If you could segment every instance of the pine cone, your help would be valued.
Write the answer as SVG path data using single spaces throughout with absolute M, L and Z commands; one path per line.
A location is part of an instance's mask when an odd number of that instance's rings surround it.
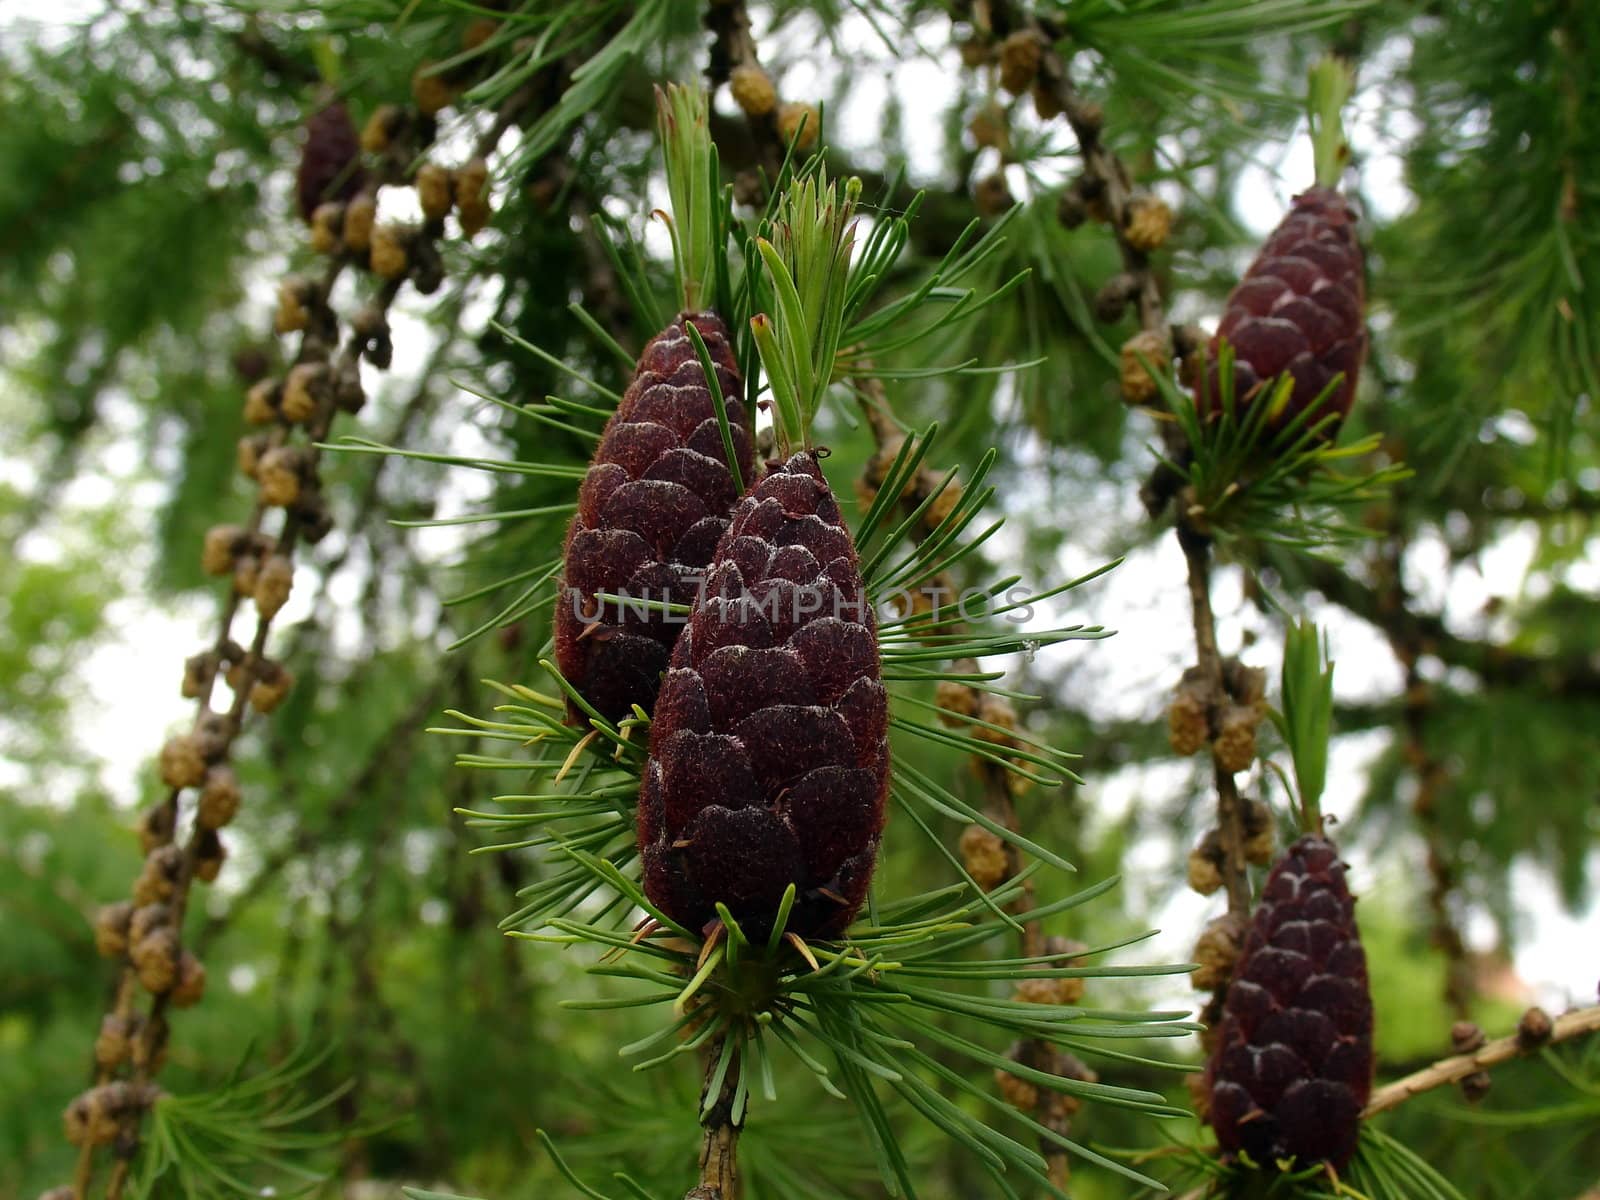
M 361 189 L 365 182 L 365 173 L 359 162 L 360 140 L 348 110 L 342 102 L 335 102 L 308 118 L 296 182 L 296 191 L 300 215 L 309 223 L 317 207 L 325 201 L 347 201 Z
M 1365 301 L 1362 254 L 1355 231 L 1355 217 L 1345 199 L 1333 190 L 1316 187 L 1297 197 L 1290 213 L 1273 233 L 1229 298 L 1216 338 L 1226 338 L 1234 350 L 1234 395 L 1240 408 L 1286 370 L 1294 377 L 1292 397 L 1276 421 L 1281 425 L 1311 405 L 1336 374 L 1343 372 L 1344 381 L 1312 420 L 1332 411 L 1342 419 L 1350 410 L 1367 344 L 1363 313 Z M 1221 411 L 1216 339 L 1212 341 L 1206 391 L 1199 404 L 1203 412 Z
M 1321 1160 L 1342 1168 L 1355 1149 L 1361 1111 L 1369 1096 L 1373 1072 L 1372 1009 L 1365 958 L 1337 848 L 1325 838 L 1307 835 L 1295 842 L 1269 874 L 1225 1002 L 1216 1049 L 1207 1067 L 1212 1123 L 1226 1157 L 1244 1151 L 1259 1165 L 1294 1156 L 1302 1165 Z
M 695 600 L 701 575 L 728 524 L 728 515 L 738 497 L 703 368 L 683 327 L 688 319 L 699 330 L 717 367 L 742 479 L 753 480 L 753 440 L 726 326 L 713 314 L 682 315 L 644 347 L 635 376 L 607 427 L 579 493 L 579 505 L 566 539 L 564 575 L 555 620 L 556 658 L 563 675 L 596 710 L 613 721 L 627 714 L 634 703 L 650 709 L 683 620 L 670 613 L 595 601 L 598 591 L 687 604 Z M 583 720 L 575 705 L 569 707 L 574 724 Z
M 877 854 L 888 781 L 887 698 L 880 679 L 876 624 L 864 588 L 855 549 L 813 453 L 799 453 L 772 471 L 741 500 L 710 567 L 705 598 L 680 637 L 654 715 L 650 756 L 639 799 L 639 835 L 646 893 L 664 911 L 692 930 L 701 928 L 714 917 L 714 902 L 722 901 L 752 936 L 766 936 L 786 886 L 794 881 L 798 894 L 787 928 L 807 938 L 835 937 L 847 927 L 864 899 Z

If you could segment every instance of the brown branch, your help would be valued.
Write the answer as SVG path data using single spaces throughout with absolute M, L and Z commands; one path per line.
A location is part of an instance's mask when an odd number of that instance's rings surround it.
M 707 1050 L 701 1096 L 703 1139 L 700 1157 L 698 1185 L 686 1194 L 685 1200 L 740 1200 L 740 1181 L 737 1163 L 737 1145 L 743 1124 L 743 1115 L 735 1116 L 733 1107 L 742 1065 L 736 1052 L 724 1075 L 714 1101 L 710 1098 L 716 1070 L 726 1042 L 718 1037 Z
M 1546 1045 L 1557 1044 L 1600 1031 L 1600 1005 L 1568 1012 L 1553 1021 L 1548 1038 L 1536 1041 L 1518 1033 L 1488 1043 L 1473 1053 L 1452 1056 L 1378 1089 L 1372 1095 L 1361 1116 L 1366 1119 L 1399 1106 L 1414 1097 L 1437 1088 L 1457 1083 L 1473 1075 L 1535 1051 Z

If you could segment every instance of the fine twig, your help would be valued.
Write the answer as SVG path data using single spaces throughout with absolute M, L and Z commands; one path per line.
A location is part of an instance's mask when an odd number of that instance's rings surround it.
M 1394 1108 L 1422 1093 L 1459 1082 L 1475 1074 L 1538 1050 L 1544 1046 L 1557 1044 L 1600 1031 L 1600 1005 L 1574 1010 L 1553 1020 L 1548 1038 L 1532 1043 L 1522 1034 L 1514 1034 L 1487 1043 L 1475 1052 L 1442 1059 L 1412 1074 L 1376 1090 L 1362 1114 L 1364 1120 Z

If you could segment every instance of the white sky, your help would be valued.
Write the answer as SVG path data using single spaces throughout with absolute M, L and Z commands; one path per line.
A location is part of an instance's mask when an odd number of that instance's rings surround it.
M 113 608 L 115 634 L 80 665 L 80 677 L 95 684 L 77 710 L 78 743 L 100 759 L 102 781 L 119 800 L 131 802 L 153 750 L 191 713 L 177 686 L 183 659 L 195 650 L 210 619 L 210 601 L 183 604 L 176 609 L 149 605 L 136 581 Z M 1147 715 L 1192 655 L 1182 563 L 1168 537 L 1069 602 L 1075 617 L 1118 627 L 1116 640 L 1051 652 L 1116 663 L 1101 694 L 1105 717 Z M 1600 910 L 1575 919 L 1564 915 L 1545 876 L 1529 867 L 1516 872 L 1517 898 L 1527 916 L 1515 964 L 1521 975 L 1547 1005 L 1593 999 L 1594 962 L 1573 948 L 1593 945 Z M 957 70 L 954 51 L 943 47 L 938 63 L 912 62 L 880 77 L 861 71 L 845 111 L 835 117 L 834 132 L 844 144 L 867 143 L 889 87 L 932 100 L 908 106 L 905 116 L 913 174 L 934 175 L 942 164 L 941 110 Z M 96 470 L 83 472 L 65 496 L 67 512 L 92 510 L 114 496 L 135 529 L 151 529 L 164 484 L 131 450 L 131 408 L 112 401 L 106 425 L 93 444 Z M 1522 588 L 1533 540 L 1520 530 L 1489 549 L 1478 565 L 1445 572 L 1424 548 L 1414 559 L 1415 585 L 1455 623 L 1472 619 L 1490 596 L 1516 597 Z M 1331 636 L 1341 695 L 1393 695 L 1401 677 L 1387 646 L 1370 628 L 1337 612 L 1318 613 Z M 1398 130 L 1370 88 L 1357 96 L 1352 138 L 1364 164 L 1366 190 L 1383 216 L 1394 215 L 1410 202 L 1389 140 Z M 1309 140 L 1298 135 L 1281 156 L 1246 170 L 1239 191 L 1241 219 L 1256 235 L 1268 232 L 1310 174 Z M 1087 807 L 1108 823 L 1152 793 L 1169 794 L 1187 779 L 1186 767 L 1163 764 L 1092 780 Z M 1158 912 L 1166 932 L 1141 953 L 1149 961 L 1183 959 L 1216 903 L 1180 889 Z M 1364 764 L 1382 747 L 1381 735 L 1338 740 L 1331 758 L 1328 807 L 1344 817 L 1360 792 Z M 18 19 L 58 26 L 100 9 L 89 0 L 0 1 L 0 41 L 17 35 Z M 1187 848 L 1164 842 L 1133 847 L 1123 877 L 1152 889 L 1171 891 Z M 1244 606 L 1236 574 L 1220 572 L 1216 595 L 1224 652 L 1237 648 L 1244 628 L 1269 632 Z M 800 94 L 828 93 L 827 72 L 799 66 L 780 82 Z M 1036 520 L 1050 499 L 1023 493 L 1005 502 L 1019 520 Z M 315 583 L 302 571 L 280 628 L 298 618 Z M 422 357 L 420 348 L 411 361 L 399 361 L 382 386 L 405 390 Z M 0 450 L 0 479 L 27 480 L 33 467 Z M 1249 653 L 1250 660 L 1275 669 L 1278 644 L 1268 635 Z M 869 53 L 877 43 L 852 16 L 842 36 Z M 48 555 L 55 531 L 44 529 L 22 545 L 25 555 Z M 1077 572 L 1097 564 L 1092 555 L 1068 549 L 1062 569 Z M 802 48 L 814 34 L 802 21 L 776 45 Z M 451 536 L 439 533 L 425 544 L 429 557 L 445 558 Z M 266 328 L 271 285 L 263 280 L 254 299 Z M 1185 1008 L 1193 994 L 1180 989 L 1151 1002 Z M 442 507 L 451 511 L 470 509 L 476 495 L 450 496 Z M 333 588 L 334 597 L 354 595 L 359 580 L 353 575 Z M 1364 863 L 1354 864 L 1357 890 L 1372 880 Z M 1491 933 L 1480 920 L 1468 932 L 1481 945 Z M 16 767 L 0 758 L 0 785 L 14 776 Z M 396 336 L 397 347 L 418 346 L 417 336 Z M 145 567 L 136 553 L 127 565 L 134 575 Z M 1414 863 L 1421 854 L 1415 845 L 1399 852 Z

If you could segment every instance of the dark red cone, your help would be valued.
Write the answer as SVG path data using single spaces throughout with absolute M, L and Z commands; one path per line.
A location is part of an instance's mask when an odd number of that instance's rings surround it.
M 1361 1112 L 1369 1097 L 1373 1072 L 1373 1016 L 1365 958 L 1338 849 L 1325 838 L 1307 835 L 1293 844 L 1270 872 L 1226 996 L 1216 1048 L 1205 1072 L 1211 1120 L 1226 1158 L 1245 1151 L 1258 1166 L 1269 1167 L 1278 1159 L 1295 1158 L 1303 1166 L 1319 1160 L 1343 1168 L 1355 1150 Z
M 1344 197 L 1332 189 L 1315 187 L 1300 195 L 1229 297 L 1224 316 L 1210 348 L 1207 389 L 1200 406 L 1205 413 L 1220 411 L 1216 339 L 1226 338 L 1234 350 L 1235 405 L 1241 409 L 1287 370 L 1295 380 L 1290 402 L 1274 423 L 1278 427 L 1312 404 L 1340 371 L 1345 378 L 1309 423 L 1332 411 L 1342 419 L 1350 410 L 1367 345 L 1364 317 L 1363 261 L 1352 212 Z
M 579 493 L 578 510 L 569 528 L 554 623 L 556 659 L 563 676 L 606 718 L 617 721 L 637 703 L 649 711 L 685 617 L 663 611 L 596 601 L 599 592 L 686 605 L 696 601 L 700 579 L 725 529 L 738 494 L 702 365 L 684 328 L 687 320 L 699 331 L 716 366 L 742 479 L 753 479 L 753 446 L 740 378 L 725 325 L 714 313 L 682 314 L 644 348 L 635 375 L 607 426 Z
M 805 452 L 774 468 L 739 504 L 707 576 L 706 596 L 677 643 L 653 718 L 650 757 L 641 788 L 638 823 L 645 892 L 666 914 L 697 931 L 715 917 L 714 902 L 722 901 L 750 936 L 766 936 L 788 883 L 798 886 L 788 928 L 810 939 L 842 934 L 864 901 L 877 854 L 888 783 L 887 698 L 881 681 L 875 618 L 867 601 L 854 545 L 813 453 Z
M 296 182 L 296 195 L 300 214 L 308 223 L 318 205 L 331 201 L 347 201 L 361 189 L 365 182 L 365 173 L 360 162 L 360 143 L 357 131 L 343 102 L 336 102 L 321 109 L 307 120 Z

